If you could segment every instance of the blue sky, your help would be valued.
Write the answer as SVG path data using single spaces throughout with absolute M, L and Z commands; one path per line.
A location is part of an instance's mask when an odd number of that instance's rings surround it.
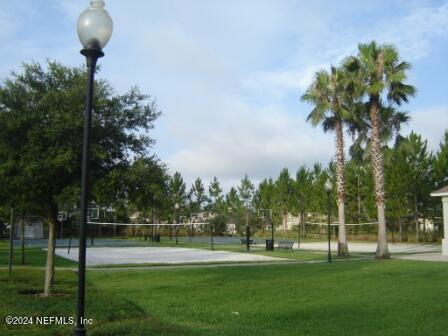
M 136 84 L 156 98 L 163 115 L 157 122 L 153 134 L 157 142 L 153 150 L 169 167 L 171 172 L 180 171 L 189 182 L 198 175 L 208 182 L 215 175 L 227 186 L 236 184 L 246 172 L 255 181 L 278 174 L 282 167 L 288 167 L 293 174 L 301 164 L 310 165 L 317 161 L 327 165 L 334 152 L 334 136 L 312 128 L 305 120 L 311 107 L 300 102 L 299 98 L 310 82 L 315 71 L 338 63 L 343 57 L 356 53 L 357 44 L 375 39 L 379 42 L 396 44 L 402 57 L 414 65 L 409 74 L 409 82 L 417 87 L 418 93 L 405 108 L 413 119 L 403 130 L 404 134 L 414 130 L 428 139 L 430 149 L 436 149 L 448 122 L 448 1 L 407 0 L 371 1 L 340 0 L 332 1 L 194 0 L 156 0 L 106 0 L 106 7 L 114 21 L 114 32 L 101 62 L 101 76 L 107 78 L 119 93 Z M 82 0 L 0 0 L 0 79 L 4 78 L 13 70 L 19 70 L 21 62 L 42 61 L 49 58 L 71 65 L 81 65 L 84 60 L 79 53 L 80 45 L 76 33 L 76 18 L 90 2 Z

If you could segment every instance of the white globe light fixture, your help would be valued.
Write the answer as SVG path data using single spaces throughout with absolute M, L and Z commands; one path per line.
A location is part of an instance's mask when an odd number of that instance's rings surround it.
M 102 50 L 106 45 L 110 39 L 113 29 L 113 22 L 107 11 L 104 8 L 105 4 L 103 0 L 92 0 L 89 8 L 86 9 L 79 17 L 77 25 L 77 30 L 79 39 L 85 50 L 86 49 L 91 49 Z
M 333 185 L 331 181 L 329 180 L 331 179 L 327 179 L 324 185 L 325 191 L 328 193 L 332 191 L 333 187 Z

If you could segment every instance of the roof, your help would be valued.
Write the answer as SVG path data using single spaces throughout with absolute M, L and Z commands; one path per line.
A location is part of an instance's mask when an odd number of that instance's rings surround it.
M 436 197 L 448 196 L 448 185 L 444 187 L 431 193 L 431 196 Z

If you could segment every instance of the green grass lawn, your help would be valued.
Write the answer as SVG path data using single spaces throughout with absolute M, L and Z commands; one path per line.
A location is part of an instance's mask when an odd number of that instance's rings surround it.
M 21 250 L 18 246 L 13 249 L 13 267 L 32 266 L 38 266 L 43 267 L 46 265 L 47 251 L 41 248 L 31 247 L 25 247 L 25 263 L 23 266 L 21 263 Z M 8 266 L 9 256 L 9 246 L 5 243 L 0 243 L 0 267 Z M 73 267 L 77 266 L 77 262 L 73 261 L 57 256 L 55 258 L 55 267 Z
M 308 335 L 313 336 L 342 334 L 355 336 L 366 335 L 390 336 L 405 335 L 445 335 L 448 328 L 448 268 L 446 264 L 397 260 L 378 261 L 372 260 L 350 260 L 342 262 L 309 264 L 295 264 L 246 267 L 242 266 L 210 268 L 152 270 L 102 271 L 89 271 L 87 278 L 87 316 L 94 319 L 94 325 L 89 328 L 89 335 L 232 335 Z M 4 315 L 33 316 L 74 316 L 76 279 L 75 273 L 68 271 L 57 271 L 56 290 L 60 295 L 49 298 L 42 298 L 31 294 L 42 290 L 43 270 L 20 269 L 15 271 L 12 279 L 8 279 L 7 272 L 0 272 L 0 335 L 68 335 L 72 327 L 24 326 L 6 326 L 3 322 Z

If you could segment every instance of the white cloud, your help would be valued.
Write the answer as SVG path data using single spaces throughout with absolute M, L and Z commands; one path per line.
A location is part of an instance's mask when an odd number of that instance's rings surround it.
M 267 94 L 274 97 L 281 97 L 291 91 L 295 92 L 298 97 L 299 92 L 304 91 L 312 82 L 315 72 L 324 67 L 324 65 L 316 65 L 312 66 L 309 66 L 303 69 L 282 70 L 266 72 L 259 72 L 252 75 L 248 79 L 243 79 L 242 88 L 257 92 L 260 94 Z
M 436 152 L 442 139 L 443 135 L 448 128 L 448 105 L 444 106 L 434 106 L 426 108 L 417 109 L 410 114 L 411 120 L 409 124 L 404 128 L 402 133 L 405 135 L 409 134 L 412 130 L 423 137 L 423 139 L 428 139 L 428 149 Z
M 288 167 L 293 174 L 302 163 L 310 165 L 317 161 L 326 162 L 331 158 L 333 151 L 333 140 L 331 135 L 321 136 L 321 130 L 311 128 L 301 116 L 291 116 L 279 106 L 273 106 L 254 111 L 237 100 L 229 99 L 223 110 L 219 108 L 214 115 L 215 123 L 194 118 L 196 130 L 202 130 L 201 134 L 190 139 L 185 133 L 184 142 L 184 148 L 173 153 L 167 160 L 172 171 L 181 171 L 188 180 L 192 180 L 198 175 L 208 180 L 215 175 L 225 182 L 240 178 L 247 172 L 256 181 L 269 176 L 276 177 L 282 167 Z
M 226 186 L 237 183 L 246 172 L 254 180 L 277 175 L 282 167 L 289 167 L 292 173 L 302 164 L 329 161 L 334 151 L 333 134 L 323 134 L 320 128 L 314 129 L 304 120 L 311 106 L 299 104 L 299 97 L 311 82 L 315 71 L 338 63 L 343 57 L 356 52 L 357 44 L 375 39 L 397 45 L 404 58 L 414 60 L 429 56 L 435 39 L 448 33 L 448 3 L 403 0 L 390 2 L 387 6 L 377 1 L 266 1 L 262 0 L 196 1 L 169 0 L 156 2 L 110 0 L 105 4 L 115 23 L 113 36 L 100 63 L 103 70 L 100 75 L 108 78 L 119 92 L 137 83 L 144 91 L 156 96 L 164 115 L 157 123 L 154 135 L 157 141 L 155 151 L 167 163 L 172 171 L 178 170 L 190 181 L 199 175 L 207 181 L 216 175 Z M 1 58 L 0 76 L 12 69 L 11 62 L 19 63 L 24 54 L 39 61 L 48 57 L 57 58 L 69 64 L 81 64 L 82 60 L 78 53 L 79 45 L 76 36 L 76 18 L 89 1 L 63 0 L 48 6 L 59 7 L 59 17 L 45 17 L 47 11 L 40 10 L 41 2 L 0 0 L 0 4 L 14 3 L 17 8 L 12 16 L 0 11 L 0 27 L 23 22 L 18 13 L 24 11 L 34 12 L 43 26 L 48 25 L 51 35 L 30 32 Z M 448 124 L 446 106 L 417 110 L 409 127 L 429 138 L 430 146 L 436 146 L 443 131 L 443 126 Z M 49 46 L 45 43 L 55 40 L 56 29 L 58 38 L 65 42 Z M 69 30 L 65 32 L 55 28 L 62 20 Z M 4 45 L 11 40 L 2 37 L 0 28 L 0 38 Z
M 439 6 L 432 6 L 416 7 L 411 10 L 409 14 L 397 19 L 382 22 L 378 25 L 379 31 L 376 35 L 377 39 L 384 42 L 396 44 L 399 48 L 403 57 L 413 60 L 427 56 L 431 49 L 431 44 L 435 36 L 445 35 L 448 34 L 448 1 Z

